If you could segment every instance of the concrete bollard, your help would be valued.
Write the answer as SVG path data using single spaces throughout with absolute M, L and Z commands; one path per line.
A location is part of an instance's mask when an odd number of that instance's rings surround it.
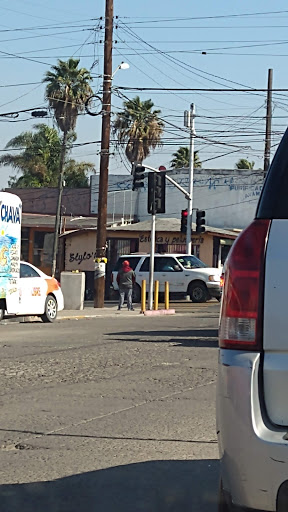
M 64 306 L 65 310 L 84 310 L 85 279 L 85 272 L 70 272 L 66 271 L 61 273 L 61 288 L 64 298 Z

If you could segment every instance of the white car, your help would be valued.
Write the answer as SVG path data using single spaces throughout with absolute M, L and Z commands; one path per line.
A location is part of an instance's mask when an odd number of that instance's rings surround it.
M 59 284 L 57 280 L 47 275 L 29 263 L 25 262 L 20 262 L 19 295 L 19 307 L 16 316 L 20 316 L 31 315 L 40 316 L 44 322 L 53 322 L 57 316 L 57 312 L 64 309 L 64 301 L 62 292 Z M 0 320 L 7 316 L 7 311 L 0 308 Z
M 220 279 L 220 269 L 209 267 L 193 255 L 177 254 L 155 254 L 154 271 L 154 280 L 159 280 L 159 292 L 164 292 L 165 281 L 169 281 L 169 291 L 175 296 L 183 297 L 188 295 L 194 303 L 205 302 L 213 297 L 220 300 L 221 296 Z M 119 258 L 112 273 L 111 279 L 114 290 L 118 290 L 117 278 L 117 274 L 124 260 L 128 260 L 132 269 L 135 271 L 136 279 L 133 291 L 133 302 L 140 302 L 141 298 L 141 292 L 142 280 L 149 281 L 149 272 L 150 256 L 147 254 L 134 254 L 130 255 L 124 255 Z

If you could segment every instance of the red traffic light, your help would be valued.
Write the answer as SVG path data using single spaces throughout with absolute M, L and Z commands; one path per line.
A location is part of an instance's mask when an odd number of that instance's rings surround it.
M 181 211 L 181 227 L 180 229 L 181 233 L 186 234 L 187 230 L 188 212 L 188 210 L 186 209 Z

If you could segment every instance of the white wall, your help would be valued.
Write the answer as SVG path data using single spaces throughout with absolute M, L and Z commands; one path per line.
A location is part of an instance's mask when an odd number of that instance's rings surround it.
M 127 176 L 109 175 L 109 183 L 107 207 L 108 213 L 113 216 L 113 212 L 117 216 L 121 215 L 126 220 L 134 219 L 135 212 L 137 209 L 137 193 L 132 191 L 132 180 L 130 175 L 126 177 Z M 98 200 L 99 180 L 99 176 L 91 175 L 91 214 L 97 214 L 98 210 Z
M 254 217 L 263 182 L 263 171 L 223 170 L 196 170 L 194 176 L 193 208 L 198 208 L 206 211 L 206 224 L 214 227 L 231 228 L 244 228 Z M 113 211 L 117 214 L 121 214 L 125 210 L 125 218 L 131 214 L 131 208 L 138 217 L 140 221 L 149 218 L 147 211 L 147 179 L 144 188 L 137 193 L 131 191 L 132 177 L 110 175 L 109 180 L 108 211 L 111 215 Z M 166 181 L 166 212 L 162 217 L 175 217 L 180 218 L 181 210 L 187 207 L 187 201 L 182 193 Z M 97 213 L 98 183 L 98 177 L 93 176 L 91 186 L 91 213 Z M 188 190 L 188 175 L 185 169 L 172 174 L 173 178 L 184 188 Z M 126 199 L 124 205 L 124 193 L 119 191 L 131 188 L 125 193 Z

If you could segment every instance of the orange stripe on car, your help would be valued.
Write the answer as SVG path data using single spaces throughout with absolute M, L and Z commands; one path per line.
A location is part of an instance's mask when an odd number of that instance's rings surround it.
M 52 293 L 57 290 L 59 290 L 59 286 L 57 280 L 53 278 L 49 278 L 51 279 L 45 279 L 45 280 L 47 284 L 47 295 L 51 294 Z

